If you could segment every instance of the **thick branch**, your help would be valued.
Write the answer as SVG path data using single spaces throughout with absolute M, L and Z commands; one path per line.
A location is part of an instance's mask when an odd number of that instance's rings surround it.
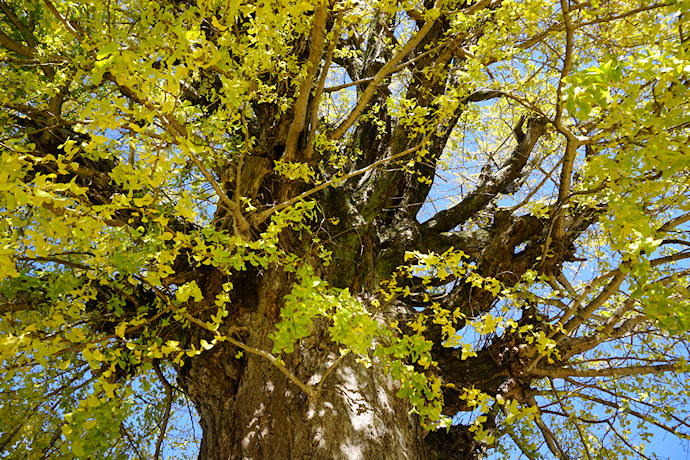
M 537 141 L 544 134 L 546 127 L 546 121 L 540 118 L 531 118 L 527 123 L 526 132 L 516 132 L 518 139 L 518 144 L 511 155 L 496 173 L 482 177 L 476 188 L 458 204 L 448 209 L 441 211 L 423 224 L 423 230 L 439 233 L 449 231 L 461 224 L 487 206 L 494 197 L 520 176 Z
M 349 115 L 334 131 L 330 133 L 329 138 L 333 140 L 340 139 L 359 118 L 367 105 L 369 101 L 376 91 L 378 86 L 389 73 L 395 68 L 398 63 L 416 47 L 431 29 L 436 20 L 428 20 L 426 23 L 404 47 L 400 50 L 376 73 L 372 81 L 370 82 L 354 108 Z M 437 0 L 434 8 L 441 9 L 444 0 Z
M 311 114 L 310 123 L 310 130 L 308 135 L 307 144 L 305 151 L 305 158 L 308 162 L 312 159 L 314 152 L 314 145 L 319 103 L 324 90 L 325 83 L 327 79 L 329 70 L 333 57 L 334 52 L 337 45 L 343 20 L 343 10 L 338 11 L 335 28 L 332 32 L 331 44 L 329 46 L 313 99 L 309 106 L 309 113 Z
M 24 45 L 13 40 L 8 36 L 1 31 L 0 32 L 0 46 L 1 46 L 20 55 L 24 56 L 28 58 L 33 58 L 35 55 L 32 49 Z
M 312 84 L 318 69 L 318 64 L 324 51 L 326 21 L 328 13 L 328 9 L 324 4 L 315 10 L 313 22 L 312 40 L 308 62 L 307 64 L 308 68 L 307 74 L 301 84 L 299 95 L 295 103 L 293 114 L 293 120 L 290 126 L 287 136 L 284 157 L 285 161 L 294 161 L 295 159 L 299 137 L 305 126 Z
M 443 253 L 452 247 L 463 252 L 471 258 L 477 258 L 485 247 L 489 242 L 491 236 L 488 230 L 481 229 L 465 231 L 436 233 L 421 233 L 417 247 L 419 251 L 426 252 L 430 252 Z
M 640 324 L 649 320 L 645 315 L 637 315 L 624 321 L 619 327 L 611 328 L 605 327 L 606 332 L 599 332 L 582 337 L 574 338 L 564 341 L 561 347 L 563 359 L 586 352 L 604 342 L 622 338 Z

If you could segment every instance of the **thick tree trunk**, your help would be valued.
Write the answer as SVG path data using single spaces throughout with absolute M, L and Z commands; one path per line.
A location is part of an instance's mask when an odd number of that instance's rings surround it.
M 409 413 L 410 408 L 406 401 L 395 396 L 397 386 L 376 366 L 367 368 L 351 359 L 344 359 L 328 378 L 318 398 L 309 398 L 268 361 L 252 355 L 237 359 L 231 347 L 223 346 L 207 352 L 191 361 L 188 369 L 183 368 L 180 381 L 198 409 L 203 435 L 199 459 L 233 459 L 237 458 L 260 459 L 425 459 L 423 438 L 426 434 L 417 422 L 417 418 Z M 334 359 L 334 354 L 318 366 L 326 353 L 317 346 L 311 349 L 303 348 L 285 359 L 292 370 L 298 368 L 300 377 L 310 368 L 323 371 L 313 377 L 318 377 Z M 266 337 L 271 330 L 266 323 L 252 330 L 247 341 L 251 344 L 269 346 Z
M 403 400 L 397 398 L 391 381 L 374 368 L 367 369 L 353 362 L 343 362 L 333 374 L 328 388 L 317 400 L 310 400 L 270 364 L 250 357 L 243 370 L 238 387 L 223 371 L 222 361 L 235 359 L 229 354 L 218 353 L 210 360 L 195 360 L 187 381 L 187 388 L 199 411 L 203 433 L 199 459 L 228 459 L 232 458 L 271 459 L 425 459 L 422 431 Z
M 328 377 L 318 398 L 310 398 L 265 358 L 249 354 L 236 359 L 237 349 L 227 344 L 221 344 L 191 360 L 179 369 L 178 381 L 197 408 L 203 433 L 199 459 L 428 459 L 425 441 L 427 433 L 419 424 L 407 400 L 396 397 L 397 387 L 380 366 L 365 367 L 351 356 L 344 358 Z M 269 351 L 273 344 L 268 334 L 275 331 L 276 312 L 286 280 L 281 276 L 264 275 L 260 284 L 256 308 L 252 311 L 238 312 L 237 320 L 242 326 L 241 338 L 247 345 Z M 337 350 L 329 346 L 328 331 L 321 325 L 292 353 L 283 357 L 288 368 L 307 384 L 315 384 L 337 357 Z

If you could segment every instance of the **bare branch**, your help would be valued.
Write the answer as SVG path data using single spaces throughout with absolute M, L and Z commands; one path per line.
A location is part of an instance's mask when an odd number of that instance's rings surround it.
M 165 409 L 162 422 L 161 423 L 160 432 L 156 444 L 154 459 L 159 460 L 160 456 L 162 444 L 164 439 L 170 415 L 173 397 L 173 389 L 161 370 L 157 359 L 152 361 L 152 364 L 155 372 L 159 380 L 165 389 L 166 397 Z
M 530 404 L 538 409 L 537 413 L 534 420 L 539 429 L 540 429 L 550 451 L 558 458 L 562 460 L 569 460 L 568 456 L 559 444 L 556 437 L 550 429 L 545 424 L 541 416 L 541 410 L 537 404 L 533 395 L 529 399 Z
M 24 24 L 15 13 L 11 7 L 4 1 L 0 1 L 0 9 L 10 21 L 14 27 L 18 30 L 28 45 L 33 49 L 38 45 L 38 41 L 33 34 L 31 29 Z
M 527 125 L 524 134 L 521 130 L 521 124 L 516 127 L 516 135 L 518 139 L 518 143 L 511 155 L 501 166 L 497 172 L 492 174 L 486 174 L 473 191 L 458 204 L 450 208 L 439 212 L 423 224 L 424 231 L 439 232 L 446 232 L 461 224 L 487 205 L 497 194 L 520 175 L 537 141 L 545 133 L 546 121 L 540 118 L 531 118 L 527 121 Z
M 286 377 L 303 391 L 307 395 L 311 397 L 316 397 L 318 393 L 315 390 L 313 386 L 307 385 L 305 384 L 284 366 L 273 354 L 250 346 L 228 336 L 222 336 L 220 339 L 224 340 L 250 353 L 262 357 L 266 359 L 283 373 Z M 188 313 L 184 312 L 183 316 L 192 323 L 215 334 L 217 332 L 211 329 L 210 329 L 208 325 L 201 321 L 193 317 Z
M 565 54 L 563 59 L 563 63 L 558 84 L 556 91 L 556 111 L 553 122 L 557 127 L 561 122 L 565 100 L 562 99 L 563 92 L 565 85 L 565 79 L 571 70 L 573 58 L 573 45 L 574 31 L 571 22 L 569 6 L 567 0 L 560 0 L 561 12 L 563 16 L 563 21 L 565 32 L 565 37 L 566 41 L 565 46 Z
M 305 126 L 311 91 L 313 81 L 318 70 L 318 63 L 322 56 L 325 43 L 325 34 L 326 22 L 328 11 L 326 4 L 321 4 L 314 13 L 313 26 L 311 37 L 312 41 L 308 60 L 307 64 L 308 68 L 307 74 L 302 82 L 300 86 L 299 95 L 295 103 L 293 114 L 293 119 L 288 131 L 283 158 L 287 161 L 294 161 L 299 137 Z M 335 36 L 334 41 L 338 38 Z
M 324 88 L 335 49 L 337 45 L 343 18 L 343 9 L 339 9 L 335 27 L 332 33 L 332 37 L 323 66 L 313 100 L 310 104 L 309 113 L 311 114 L 310 121 L 310 128 L 304 157 L 308 162 L 312 159 L 314 152 L 314 144 L 318 114 L 318 108 L 321 97 L 324 91 Z
M 679 365 L 675 364 L 665 364 L 650 366 L 637 366 L 600 369 L 584 369 L 545 367 L 537 367 L 530 372 L 534 375 L 541 377 L 561 378 L 568 377 L 602 377 L 639 375 L 654 374 L 669 372 L 675 372 L 681 369 Z
M 8 36 L 1 31 L 0 32 L 0 46 L 1 46 L 20 55 L 24 56 L 28 58 L 35 58 L 34 50 L 24 45 L 13 40 Z
M 623 282 L 627 277 L 624 273 L 619 273 L 607 284 L 599 295 L 586 306 L 571 320 L 566 323 L 564 327 L 566 333 L 570 334 L 586 319 L 597 310 L 610 298 L 615 294 Z M 580 303 L 576 301 L 572 306 L 577 308 Z
M 661 226 L 656 232 L 667 232 L 684 223 L 690 221 L 690 213 L 686 213 L 678 216 L 670 220 Z

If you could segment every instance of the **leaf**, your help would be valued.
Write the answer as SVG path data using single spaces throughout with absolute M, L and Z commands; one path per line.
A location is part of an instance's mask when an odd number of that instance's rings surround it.
M 99 48 L 96 57 L 96 61 L 102 61 L 114 54 L 118 53 L 119 49 L 119 45 L 114 42 L 110 42 Z M 96 65 L 99 66 L 98 62 Z
M 188 301 L 191 296 L 194 302 L 199 302 L 204 299 L 203 295 L 199 287 L 195 281 L 190 281 L 179 287 L 175 295 L 178 300 L 183 303 Z
M 97 424 L 97 420 L 93 419 L 92 420 L 88 420 L 83 422 L 82 424 L 82 428 L 85 430 L 89 430 L 96 426 Z
M 82 457 L 86 456 L 86 452 L 84 449 L 84 442 L 80 440 L 73 440 L 71 446 L 71 450 L 75 457 Z

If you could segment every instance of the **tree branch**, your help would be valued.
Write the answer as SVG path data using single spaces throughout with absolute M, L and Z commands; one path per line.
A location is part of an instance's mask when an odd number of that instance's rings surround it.
M 311 161 L 314 153 L 314 144 L 318 114 L 319 103 L 324 90 L 325 83 L 328 76 L 328 72 L 330 67 L 335 49 L 337 45 L 343 20 L 344 11 L 341 8 L 338 12 L 331 42 L 329 46 L 313 99 L 310 105 L 309 111 L 311 115 L 310 120 L 310 127 L 305 154 L 306 161 Z
M 31 49 L 35 49 L 38 44 L 38 41 L 33 34 L 31 29 L 23 23 L 8 4 L 4 1 L 0 1 L 0 9 L 10 21 L 14 27 L 18 30 L 24 39 Z
M 336 185 L 351 178 L 365 173 L 381 165 L 414 152 L 424 145 L 426 137 L 420 144 L 397 154 L 379 160 L 372 163 L 365 167 L 347 174 L 343 175 L 322 183 L 298 195 L 287 201 L 260 212 L 254 215 L 249 218 L 250 223 L 255 227 L 259 225 L 274 213 L 291 206 L 297 203 L 319 191 L 324 189 L 332 185 Z
M 554 395 L 555 395 L 563 413 L 575 426 L 578 432 L 581 441 L 588 459 L 592 460 L 592 457 L 590 453 L 587 440 L 580 426 L 577 422 L 574 417 L 571 416 L 557 391 L 551 378 L 548 378 L 549 383 Z
M 518 139 L 518 144 L 509 158 L 504 162 L 496 173 L 484 176 L 474 190 L 458 204 L 448 209 L 439 212 L 421 226 L 423 230 L 437 233 L 449 231 L 461 224 L 474 215 L 480 210 L 487 206 L 489 202 L 509 184 L 519 177 L 538 139 L 545 133 L 546 121 L 540 118 L 530 118 L 527 122 L 526 132 L 517 131 L 521 126 L 516 127 L 516 135 Z
M 556 457 L 562 460 L 569 460 L 570 458 L 561 447 L 556 437 L 544 422 L 541 416 L 541 412 L 532 395 L 530 403 L 539 410 L 535 416 L 534 420 L 537 426 L 540 430 L 549 449 Z
M 77 268 L 83 270 L 92 270 L 93 268 L 89 266 L 65 260 L 55 257 L 27 257 L 21 256 L 16 258 L 17 260 L 33 262 L 45 262 L 56 263 L 74 268 Z
M 25 45 L 18 43 L 5 34 L 0 30 L 0 46 L 1 46 L 20 55 L 24 56 L 28 58 L 34 58 L 35 54 L 33 50 Z
M 654 425 L 668 432 L 677 436 L 683 436 L 682 433 L 671 427 L 661 423 L 656 419 L 631 408 L 629 404 L 623 407 L 617 403 L 595 396 L 583 393 L 579 391 L 569 391 L 569 394 L 580 399 L 597 403 L 617 410 L 618 411 L 626 412 L 641 420 Z M 585 388 L 589 388 L 595 391 L 605 393 L 616 399 L 620 399 L 620 395 L 604 388 L 594 385 L 588 385 L 566 378 L 565 380 L 574 385 L 580 389 Z M 668 415 L 679 423 L 679 425 L 684 425 L 690 428 L 690 424 L 687 421 L 675 416 L 672 413 Z M 645 405 L 649 407 L 656 407 L 652 405 L 638 400 L 633 400 L 633 402 Z M 625 399 L 629 399 L 627 396 Z
M 272 364 L 292 382 L 310 397 L 316 397 L 318 393 L 315 390 L 313 386 L 307 385 L 305 384 L 291 372 L 272 354 L 263 350 L 249 346 L 229 336 L 221 336 L 222 340 L 226 341 L 252 354 L 265 358 Z M 216 334 L 217 332 L 209 328 L 207 324 L 195 318 L 188 313 L 184 311 L 183 316 L 192 323 L 212 333 Z
M 396 66 L 400 61 L 416 47 L 430 30 L 436 21 L 436 19 L 427 21 L 423 27 L 407 42 L 405 46 L 396 53 L 374 76 L 373 80 L 370 82 L 354 108 L 345 120 L 333 131 L 329 135 L 329 139 L 334 140 L 340 139 L 359 118 L 367 105 L 369 101 L 376 91 L 378 86 L 383 80 Z M 434 8 L 439 9 L 443 6 L 444 0 L 436 0 Z
M 164 439 L 170 415 L 173 397 L 173 388 L 164 375 L 161 370 L 157 359 L 153 359 L 152 365 L 159 380 L 164 387 L 166 395 L 166 404 L 162 422 L 161 423 L 160 432 L 156 444 L 154 459 L 159 460 L 160 456 L 162 444 Z
M 326 21 L 328 14 L 328 9 L 325 3 L 317 8 L 314 14 L 313 24 L 311 36 L 311 44 L 309 56 L 307 64 L 308 68 L 307 74 L 302 82 L 300 86 L 299 95 L 295 103 L 293 113 L 293 119 L 288 131 L 283 158 L 286 161 L 294 161 L 296 156 L 297 144 L 305 125 L 313 81 L 319 66 L 317 65 L 322 56 L 325 42 L 325 35 Z
M 666 364 L 647 366 L 635 366 L 614 368 L 598 369 L 581 369 L 567 368 L 545 367 L 537 367 L 532 370 L 530 374 L 540 377 L 562 378 L 569 377 L 607 377 L 618 376 L 616 377 L 635 375 L 655 374 L 667 372 L 674 372 L 681 369 L 680 365 L 675 364 Z

